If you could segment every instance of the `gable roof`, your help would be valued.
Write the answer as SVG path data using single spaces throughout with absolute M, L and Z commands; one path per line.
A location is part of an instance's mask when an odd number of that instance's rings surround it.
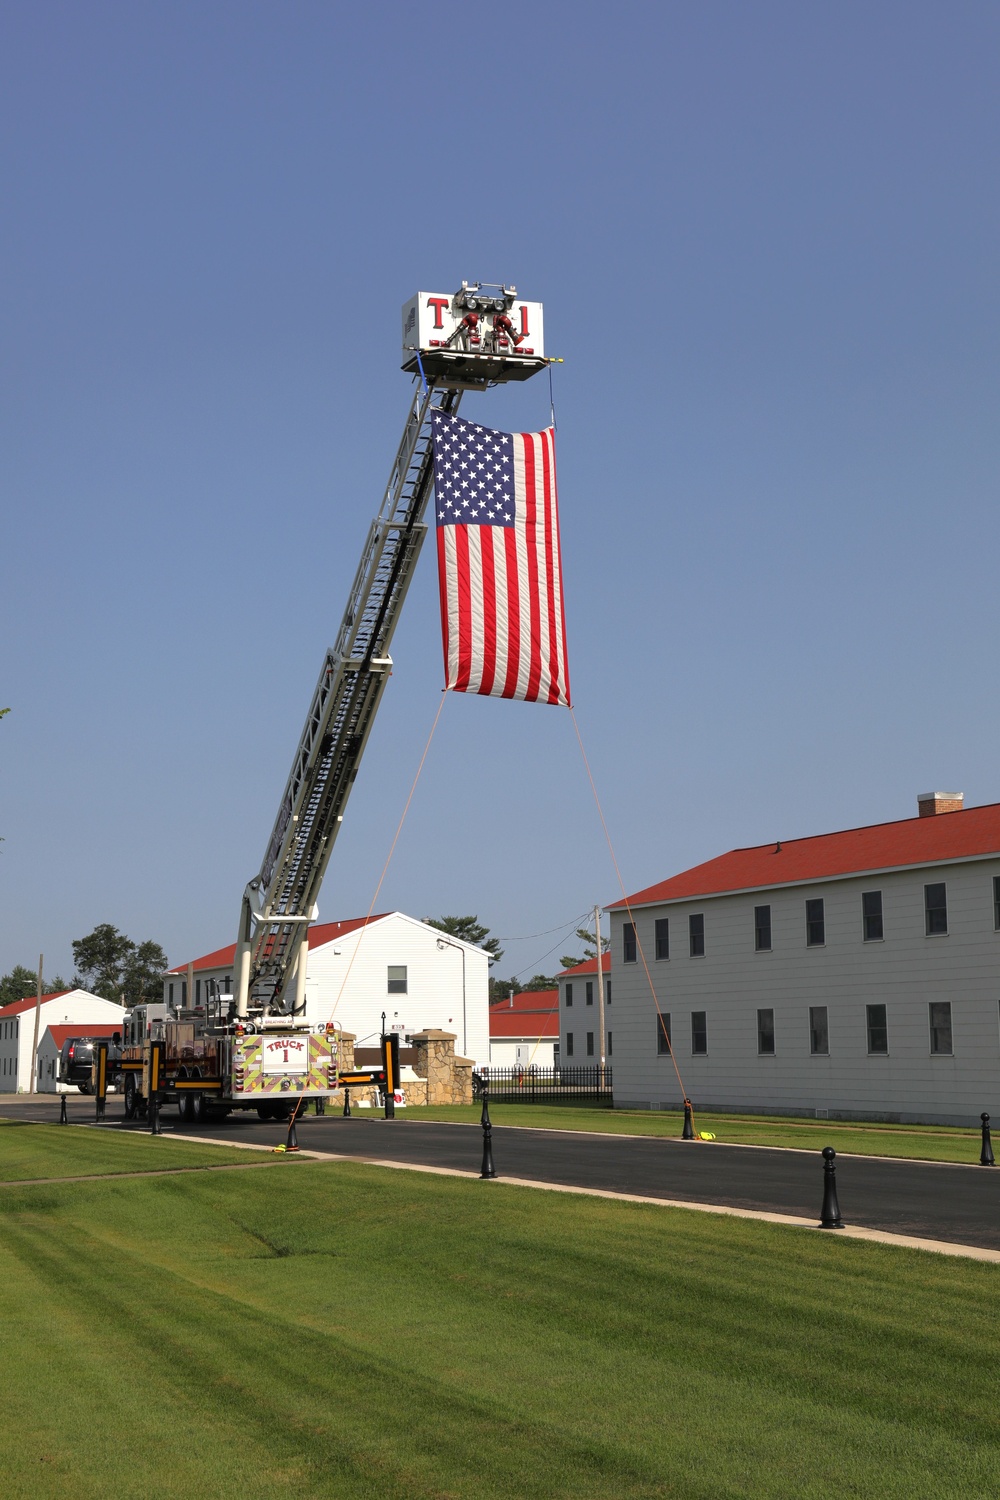
M 0 1009 L 0 1019 L 6 1019 L 21 1014 L 26 1010 L 35 1008 L 37 1001 L 37 996 L 31 996 L 21 1000 L 10 1003 Z M 49 1002 L 63 997 L 70 994 L 85 994 L 89 998 L 100 998 L 90 996 L 88 992 L 83 991 L 78 990 L 65 990 L 43 995 L 41 1002 L 43 1007 Z
M 308 930 L 309 951 L 341 938 L 358 929 L 381 921 L 393 913 L 383 913 L 366 918 L 349 919 L 345 921 L 311 925 Z M 195 972 L 214 969 L 231 967 L 235 959 L 236 944 L 233 943 L 194 960 L 193 967 Z M 185 975 L 189 964 L 184 963 L 167 970 L 170 975 Z
M 558 976 L 559 981 L 568 978 L 583 977 L 597 974 L 597 961 L 595 956 L 576 965 L 562 970 Z M 602 974 L 605 978 L 610 975 L 612 964 L 610 952 L 605 952 L 602 956 Z
M 74 1024 L 63 1023 L 52 1025 L 46 1028 L 57 1048 L 61 1049 L 64 1042 L 70 1037 L 110 1037 L 122 1030 L 122 1024 L 96 1023 L 79 1022 Z
M 515 1037 L 559 1037 L 558 989 L 541 991 L 522 991 L 513 997 L 513 1007 L 509 1000 L 490 1006 L 490 1038 Z
M 827 834 L 734 850 L 646 888 L 626 899 L 632 907 L 727 893 L 818 881 L 910 867 L 1000 856 L 1000 803 L 868 826 Z M 610 909 L 622 910 L 627 903 L 623 900 L 612 903 Z

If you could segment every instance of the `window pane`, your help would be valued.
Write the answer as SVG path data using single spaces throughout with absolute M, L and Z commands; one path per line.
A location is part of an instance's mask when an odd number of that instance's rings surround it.
M 868 1053 L 888 1053 L 886 1005 L 870 1005 L 866 1007 L 868 1040 Z
M 810 1031 L 810 1050 L 813 1055 L 829 1054 L 828 1022 L 828 1007 L 811 1007 L 809 1011 Z
M 948 930 L 947 919 L 946 884 L 942 882 L 924 886 L 925 905 L 926 935 L 946 934 Z
M 825 927 L 824 902 L 822 898 L 806 900 L 806 911 L 807 945 L 812 946 L 823 945 L 825 941 Z
M 612 999 L 611 980 L 607 979 L 605 982 L 606 990 L 606 1003 L 610 1004 Z
M 407 966 L 390 966 L 388 968 L 388 994 L 407 994 Z
M 670 1049 L 670 1013 L 662 1013 L 657 1015 L 657 1055 L 669 1055 Z
M 594 1033 L 589 1031 L 586 1035 L 586 1050 L 588 1056 L 594 1056 Z
M 755 951 L 771 951 L 771 910 L 770 905 L 756 906 L 754 912 L 755 938 Z
M 863 935 L 864 941 L 877 941 L 883 939 L 882 891 L 873 891 L 862 893 L 863 925 Z
M 1000 930 L 1000 876 L 993 878 L 994 919 L 994 925 L 995 929 Z
M 612 1055 L 612 1031 L 607 1031 L 607 1045 L 606 1052 L 609 1057 Z
M 566 1050 L 567 1056 L 572 1056 L 574 1052 L 574 1037 L 573 1033 L 566 1033 Z
M 585 986 L 585 1003 L 588 1005 L 593 1005 L 594 1001 L 594 988 L 593 981 L 586 981 Z
M 704 956 L 705 950 L 704 914 L 690 914 L 689 919 L 690 956 Z
M 655 920 L 655 959 L 669 959 L 669 919 L 663 918 Z
M 951 1002 L 934 1002 L 929 1004 L 931 1054 L 952 1054 L 952 1038 Z
M 773 1009 L 758 1009 L 757 1014 L 758 1044 L 758 1053 L 763 1054 L 773 1054 L 775 1050 L 774 1025 L 774 1014 Z
M 623 961 L 627 963 L 635 963 L 637 958 L 637 947 L 635 926 L 630 922 L 625 922 L 623 926 Z
M 565 988 L 565 1003 L 567 1007 L 571 1007 L 573 1003 L 573 986 L 572 982 L 567 982 Z
M 707 1054 L 707 1012 L 693 1012 L 691 1017 L 692 1027 L 692 1054 Z

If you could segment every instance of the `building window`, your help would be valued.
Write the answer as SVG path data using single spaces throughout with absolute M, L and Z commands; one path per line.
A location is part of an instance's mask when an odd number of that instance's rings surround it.
M 224 977 L 224 989 L 225 993 L 230 994 L 232 993 L 232 979 L 230 975 Z
M 195 981 L 195 1005 L 198 1006 L 201 1002 L 201 997 L 202 981 L 199 979 Z
M 757 1027 L 758 1053 L 762 1055 L 773 1055 L 775 1051 L 774 1015 L 773 1009 L 757 1009 Z
M 692 1012 L 691 1016 L 692 1038 L 692 1054 L 707 1054 L 707 1012 L 700 1012 Z
M 607 1056 L 612 1056 L 612 1031 L 607 1031 Z
M 594 1056 L 594 1033 L 589 1031 L 586 1035 L 586 1051 L 588 1056 Z
M 574 1053 L 574 1038 L 573 1033 L 566 1033 L 566 1053 L 568 1057 L 572 1057 Z
M 953 1054 L 951 1007 L 951 1002 L 932 1002 L 929 1006 L 930 1040 L 930 1052 L 935 1055 L 949 1055 Z
M 170 1006 L 173 1006 L 174 996 L 174 985 L 171 981 L 168 986 L 168 1002 Z
M 814 1055 L 825 1055 L 829 1054 L 828 1011 L 827 1007 L 810 1007 L 809 1012 L 810 1044 L 810 1052 Z
M 187 1007 L 187 1001 L 188 997 L 187 990 L 187 980 L 181 982 L 181 1007 L 182 1009 Z
M 946 891 L 946 883 L 926 884 L 924 888 L 925 900 L 925 927 L 926 935 L 940 935 L 948 933 Z
M 388 971 L 387 993 L 392 994 L 407 994 L 407 966 L 397 966 L 389 965 Z
M 585 1001 L 588 1006 L 593 1005 L 594 1001 L 594 988 L 593 981 L 587 981 L 585 987 Z
M 612 999 L 611 980 L 607 979 L 605 982 L 606 990 L 606 1003 L 610 1004 Z
M 886 1007 L 883 1003 L 866 1006 L 868 1050 L 869 1054 L 888 1054 L 887 1022 Z
M 755 952 L 770 951 L 772 946 L 771 935 L 771 905 L 763 905 L 754 907 Z
M 568 1007 L 572 1007 L 573 1003 L 573 985 L 571 982 L 567 982 L 565 988 L 565 1005 Z
M 655 919 L 654 931 L 655 939 L 655 956 L 657 960 L 664 960 L 669 959 L 669 918 Z
M 658 1013 L 657 1018 L 657 1055 L 669 1055 L 671 1050 L 670 1043 L 670 1013 Z
M 995 876 L 993 880 L 994 926 L 996 930 L 1000 930 L 1000 876 Z
M 623 925 L 623 962 L 628 963 L 633 963 L 637 961 L 637 949 L 636 932 L 634 924 L 626 921 Z
M 703 914 L 690 914 L 689 919 L 689 936 L 690 956 L 705 956 L 705 931 Z
M 819 946 L 825 944 L 825 925 L 824 902 L 823 897 L 806 900 L 806 934 L 807 946 Z
M 881 891 L 862 892 L 863 932 L 863 940 L 867 942 L 882 940 L 884 935 L 883 928 L 882 895 Z

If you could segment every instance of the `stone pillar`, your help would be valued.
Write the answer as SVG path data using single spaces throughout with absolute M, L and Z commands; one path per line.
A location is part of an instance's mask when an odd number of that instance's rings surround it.
M 473 1061 L 455 1055 L 456 1034 L 432 1028 L 413 1035 L 411 1041 L 415 1054 L 413 1066 L 418 1076 L 427 1080 L 427 1103 L 432 1105 L 441 1104 L 471 1104 L 473 1100 L 472 1077 Z

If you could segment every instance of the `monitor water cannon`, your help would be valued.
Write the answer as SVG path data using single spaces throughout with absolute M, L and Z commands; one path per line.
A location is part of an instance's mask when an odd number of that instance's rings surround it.
M 459 291 L 449 294 L 420 292 L 403 307 L 403 370 L 422 377 L 427 384 L 454 390 L 485 389 L 512 381 L 523 381 L 545 367 L 543 304 L 519 299 L 514 285 L 462 281 Z

